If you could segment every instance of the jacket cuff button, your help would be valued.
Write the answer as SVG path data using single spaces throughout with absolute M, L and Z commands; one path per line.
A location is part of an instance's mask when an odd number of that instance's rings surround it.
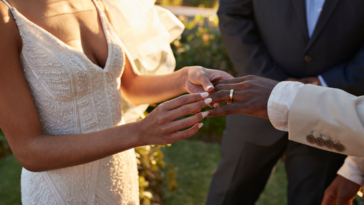
M 325 141 L 325 145 L 328 149 L 332 149 L 334 146 L 334 144 L 332 140 L 327 140 Z
M 308 135 L 306 138 L 307 141 L 311 144 L 315 144 L 316 140 L 314 136 L 312 135 Z
M 343 152 L 345 150 L 344 146 L 340 143 L 338 143 L 334 145 L 334 149 L 339 152 Z
M 316 144 L 321 147 L 325 145 L 325 140 L 324 142 L 323 138 L 319 137 L 316 139 Z

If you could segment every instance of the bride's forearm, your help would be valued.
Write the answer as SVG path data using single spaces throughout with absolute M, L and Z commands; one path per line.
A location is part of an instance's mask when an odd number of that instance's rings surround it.
M 137 75 L 132 78 L 127 76 L 123 77 L 121 84 L 121 91 L 126 100 L 135 105 L 144 104 L 149 104 L 164 101 L 184 93 L 187 92 L 186 86 L 187 68 L 184 68 L 173 73 L 165 75 Z M 132 79 L 134 80 L 127 80 Z
M 84 134 L 76 134 L 52 136 L 50 135 L 43 135 L 30 138 L 28 142 L 22 142 L 27 145 L 24 146 L 21 152 L 13 152 L 19 161 L 27 170 L 36 172 L 68 167 L 82 164 L 97 160 L 114 154 L 123 151 L 139 146 L 143 145 L 138 133 L 139 122 L 136 122 L 92 133 Z

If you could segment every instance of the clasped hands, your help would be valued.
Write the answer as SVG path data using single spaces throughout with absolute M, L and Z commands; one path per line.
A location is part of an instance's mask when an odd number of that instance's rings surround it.
M 267 106 L 268 100 L 271 93 L 273 89 L 279 82 L 265 78 L 256 76 L 245 76 L 240 78 L 228 79 L 223 81 L 216 85 L 214 91 L 210 92 L 209 96 L 212 100 L 212 103 L 217 104 L 215 103 L 221 104 L 228 101 L 228 104 L 222 107 L 215 106 L 216 108 L 209 111 L 208 117 L 212 117 L 223 116 L 233 114 L 243 114 L 256 117 L 268 119 Z M 232 101 L 229 99 L 232 98 Z
M 212 103 L 216 105 L 228 102 L 228 104 L 222 107 L 216 106 L 217 109 L 210 110 L 208 117 L 223 116 L 233 114 L 243 114 L 256 117 L 268 119 L 268 115 L 267 106 L 269 98 L 271 93 L 274 87 L 280 82 L 257 76 L 245 76 L 240 78 L 228 79 L 220 82 L 216 85 L 214 90 L 211 92 L 209 97 L 212 98 Z M 320 80 L 316 77 L 309 77 L 300 79 L 289 78 L 285 81 L 295 81 L 304 83 L 308 84 L 320 85 Z

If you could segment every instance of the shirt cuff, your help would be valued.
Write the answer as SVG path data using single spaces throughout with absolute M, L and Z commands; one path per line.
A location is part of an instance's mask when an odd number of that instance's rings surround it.
M 318 76 L 321 86 L 324 87 L 328 87 L 328 86 L 325 81 L 323 77 L 320 75 Z
M 273 90 L 269 98 L 268 103 L 268 116 L 270 121 L 275 128 L 282 131 L 288 131 L 288 117 L 290 108 L 298 92 L 304 85 L 303 83 L 297 82 L 284 81 L 277 84 Z
M 342 176 L 347 179 L 361 186 L 363 186 L 364 184 L 364 172 L 360 167 L 352 158 L 353 157 L 347 157 L 344 164 L 343 165 L 339 170 L 337 173 L 337 174 Z

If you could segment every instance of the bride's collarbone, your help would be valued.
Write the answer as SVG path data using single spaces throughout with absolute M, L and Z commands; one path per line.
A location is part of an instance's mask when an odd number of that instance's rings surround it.
M 19 0 L 9 0 L 8 2 L 20 13 L 31 22 L 42 28 L 59 40 L 85 54 L 93 63 L 97 64 L 101 67 L 105 66 L 107 60 L 108 52 L 107 40 L 103 31 L 99 15 L 94 3 L 90 0 L 83 0 L 75 1 L 67 0 L 63 1 L 55 0 L 29 0 L 25 1 Z

